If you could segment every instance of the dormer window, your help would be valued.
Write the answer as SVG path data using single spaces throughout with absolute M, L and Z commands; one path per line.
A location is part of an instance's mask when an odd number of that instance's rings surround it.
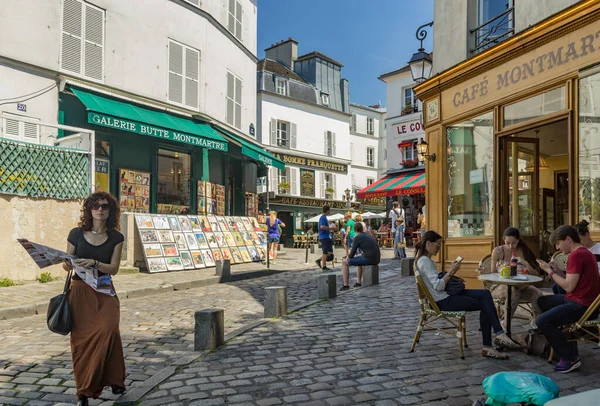
M 289 95 L 288 94 L 288 84 L 287 80 L 279 78 L 277 78 L 276 81 L 276 93 L 285 96 Z
M 326 93 L 321 93 L 321 100 L 323 105 L 325 106 L 329 106 L 329 95 Z

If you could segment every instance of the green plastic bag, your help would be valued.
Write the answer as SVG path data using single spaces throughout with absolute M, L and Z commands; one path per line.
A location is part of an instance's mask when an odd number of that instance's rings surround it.
M 485 404 L 495 406 L 503 406 L 510 403 L 520 403 L 538 405 L 543 405 L 547 402 L 559 396 L 559 388 L 550 378 L 537 374 L 525 372 L 500 372 L 486 378 L 483 382 L 483 387 L 488 398 Z

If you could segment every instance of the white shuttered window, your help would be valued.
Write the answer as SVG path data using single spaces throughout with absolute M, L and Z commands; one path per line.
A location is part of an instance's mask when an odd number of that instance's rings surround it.
M 62 70 L 90 79 L 103 82 L 104 74 L 104 52 L 105 20 L 105 11 L 81 0 L 63 0 L 63 13 L 61 47 L 61 53 L 60 57 Z
M 200 51 L 189 47 L 169 39 L 168 50 L 169 71 L 168 92 L 168 99 L 173 102 L 185 105 L 192 108 L 197 109 L 199 105 L 199 85 L 200 63 Z
M 231 125 L 241 130 L 242 95 L 242 80 L 231 73 L 227 71 L 227 94 L 226 101 L 227 105 L 226 116 L 226 122 Z
M 40 132 L 39 125 L 32 123 L 28 123 L 18 120 L 22 117 L 30 120 L 34 120 L 39 121 L 39 119 L 15 115 L 7 113 L 4 113 L 5 116 L 2 121 L 2 137 L 14 140 L 39 144 Z
M 228 15 L 228 29 L 238 40 L 242 41 L 242 14 L 243 10 L 242 5 L 239 1 L 235 0 L 229 0 Z

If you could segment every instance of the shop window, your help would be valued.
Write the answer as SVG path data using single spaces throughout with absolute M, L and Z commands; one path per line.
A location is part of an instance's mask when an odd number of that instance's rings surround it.
M 168 213 L 181 212 L 185 207 L 189 210 L 191 202 L 190 184 L 191 166 L 191 159 L 189 154 L 160 149 L 158 155 L 158 185 L 157 202 L 163 210 L 159 209 L 159 213 L 163 212 Z
M 447 141 L 447 193 L 448 237 L 479 236 L 493 236 L 493 177 L 494 147 L 493 113 L 490 113 L 447 127 L 446 131 Z
M 231 73 L 227 71 L 227 95 L 226 100 L 227 104 L 226 119 L 227 123 L 241 130 L 242 96 L 242 80 Z
M 189 47 L 171 40 L 169 40 L 168 47 L 169 76 L 168 79 L 168 97 L 170 101 L 188 106 L 197 109 L 199 105 L 199 87 L 200 51 Z
M 63 5 L 62 31 L 60 61 L 61 69 L 68 72 L 91 80 L 102 81 L 104 72 L 104 53 L 105 11 L 81 0 L 64 0 Z
M 243 10 L 242 5 L 239 1 L 233 0 L 229 0 L 228 17 L 228 29 L 238 40 L 242 41 L 242 16 Z
M 579 193 L 578 220 L 587 220 L 591 231 L 600 231 L 600 110 L 600 72 L 581 79 L 579 83 L 579 179 L 578 187 Z
M 507 106 L 504 109 L 504 126 L 508 126 L 513 125 L 566 109 L 565 88 L 560 87 Z

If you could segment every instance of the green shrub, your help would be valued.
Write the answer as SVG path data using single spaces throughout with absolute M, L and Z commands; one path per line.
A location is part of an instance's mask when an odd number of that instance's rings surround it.
M 6 287 L 15 286 L 16 284 L 14 281 L 8 278 L 0 278 L 0 287 Z
M 37 277 L 36 278 L 37 281 L 41 283 L 45 283 L 53 281 L 55 279 L 51 274 L 50 272 L 43 272 Z

